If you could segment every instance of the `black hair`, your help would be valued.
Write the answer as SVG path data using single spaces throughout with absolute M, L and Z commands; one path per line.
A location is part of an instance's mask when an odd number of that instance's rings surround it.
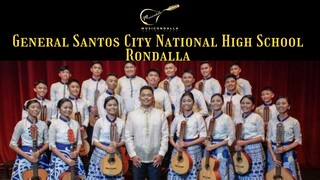
M 39 84 L 43 84 L 47 86 L 47 81 L 45 80 L 38 80 L 34 82 L 34 88 L 36 88 Z
M 28 100 L 25 105 L 24 108 L 24 110 L 27 110 L 31 104 L 36 103 L 37 103 L 41 106 L 40 102 L 39 101 L 35 99 L 30 99 L 32 100 Z
M 242 102 L 244 98 L 248 98 L 252 103 L 254 106 L 255 102 L 255 98 L 251 95 L 246 95 L 241 98 L 240 103 Z
M 57 108 L 59 109 L 62 105 L 62 104 L 66 102 L 70 102 L 72 104 L 71 100 L 67 98 L 63 98 L 59 100 L 57 104 Z
M 160 71 L 156 68 L 150 68 L 147 73 L 147 75 L 151 72 L 156 72 L 160 78 Z
M 269 91 L 273 92 L 273 90 L 271 86 L 266 86 L 261 90 L 264 91 Z
M 227 74 L 224 79 L 224 81 L 225 83 L 227 79 L 230 78 L 235 78 L 233 79 L 237 80 L 237 77 L 233 74 Z
M 107 74 L 107 79 L 109 76 L 113 76 L 117 78 L 117 74 L 115 73 L 111 73 L 113 72 Z
M 71 71 L 69 67 L 69 66 L 64 65 L 59 68 L 59 72 L 61 72 L 65 70 L 68 70 L 71 74 Z
M 104 105 L 103 107 L 105 108 L 108 102 L 112 100 L 115 100 L 118 106 L 118 100 L 113 96 L 107 96 L 109 97 L 105 98 Z
M 141 92 L 145 89 L 147 89 L 151 91 L 153 95 L 154 93 L 154 92 L 153 88 L 147 85 L 145 85 L 141 87 L 140 90 L 139 94 L 141 94 Z
M 71 83 L 75 82 L 79 84 L 80 86 L 80 82 L 76 79 L 70 79 L 67 83 L 68 88 L 69 87 Z
M 280 99 L 286 99 L 289 105 L 291 105 L 291 101 L 290 100 L 287 96 L 278 96 L 275 102 L 276 102 Z
M 133 61 L 126 61 L 124 62 L 124 66 L 128 63 L 130 63 L 135 66 L 136 66 L 136 63 Z
M 95 65 L 95 64 L 99 64 L 103 69 L 103 64 L 99 61 L 92 61 L 91 65 L 92 63 L 91 67 Z
M 235 65 L 239 67 L 240 68 L 241 68 L 240 63 L 241 62 L 234 62 L 230 64 L 229 68 L 230 68 Z
M 183 97 L 188 96 L 194 101 L 192 102 L 195 102 L 194 97 L 192 93 L 193 92 L 187 91 L 185 92 L 184 92 L 180 99 L 180 104 L 182 101 Z
M 213 97 L 218 96 L 222 99 L 222 102 L 224 102 L 224 98 L 222 94 L 220 93 L 216 93 L 212 95 L 210 100 L 212 101 Z
M 204 64 L 209 64 L 209 66 L 211 66 L 209 61 L 201 61 L 200 64 L 200 66 Z
M 195 76 L 194 72 L 190 69 L 185 69 L 182 73 L 182 75 L 186 73 L 190 73 L 194 78 Z

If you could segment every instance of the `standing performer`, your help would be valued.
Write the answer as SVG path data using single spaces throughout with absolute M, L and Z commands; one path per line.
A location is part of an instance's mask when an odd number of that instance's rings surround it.
M 235 150 L 238 151 L 243 150 L 249 155 L 250 163 L 248 172 L 241 174 L 236 171 L 236 177 L 239 179 L 255 179 L 262 180 L 264 179 L 265 165 L 265 154 L 261 143 L 265 138 L 264 126 L 262 118 L 257 114 L 253 112 L 255 105 L 254 106 L 255 101 L 252 95 L 244 95 L 240 101 L 242 111 L 243 111 L 242 117 L 242 121 L 239 123 L 242 123 L 242 127 L 241 140 L 236 140 L 235 146 Z M 235 164 L 235 167 L 237 167 L 235 159 L 236 153 L 232 156 Z
M 49 175 L 48 180 L 56 180 L 60 178 L 72 167 L 70 166 L 75 166 L 75 172 L 77 176 L 85 177 L 85 172 L 83 164 L 79 156 L 80 149 L 82 145 L 79 123 L 75 119 L 70 119 L 70 115 L 72 114 L 73 108 L 72 102 L 66 98 L 59 100 L 57 106 L 59 110 L 60 115 L 58 119 L 52 121 L 49 130 L 49 147 L 52 151 L 51 159 L 49 166 Z M 72 147 L 73 143 L 69 141 L 68 136 L 71 131 L 74 136 L 76 141 L 76 146 L 75 150 L 71 152 Z
M 288 112 L 290 109 L 290 101 L 288 97 L 279 96 L 276 101 L 276 107 L 279 115 L 269 121 L 267 138 L 268 146 L 267 161 L 267 165 L 268 173 L 275 168 L 275 163 L 277 167 L 278 166 L 283 167 L 297 180 L 302 179 L 298 163 L 297 158 L 296 148 L 302 144 L 302 136 L 299 121 L 288 114 Z M 276 137 L 277 125 L 280 123 L 282 126 L 282 131 L 283 129 L 282 136 L 283 134 L 282 143 L 279 148 L 275 146 L 277 141 Z M 282 161 L 280 161 L 275 157 L 279 152 L 282 157 Z
M 23 172 L 27 171 L 33 167 L 33 163 L 38 163 L 39 167 L 43 169 L 48 170 L 48 160 L 47 156 L 45 152 L 48 148 L 48 128 L 45 122 L 37 120 L 37 116 L 39 115 L 41 107 L 40 103 L 37 100 L 33 99 L 27 102 L 24 109 L 28 112 L 28 116 L 17 123 L 14 130 L 9 146 L 17 153 L 17 157 L 14 164 L 12 174 L 12 180 L 19 180 L 23 179 Z M 37 151 L 33 153 L 33 140 L 31 135 L 31 131 L 30 127 L 34 124 L 37 128 Z M 17 144 L 21 138 L 22 145 L 21 147 Z
M 202 154 L 201 143 L 204 142 L 207 134 L 206 129 L 205 123 L 201 114 L 192 110 L 192 108 L 195 102 L 193 94 L 189 91 L 186 91 L 181 97 L 180 101 L 181 101 L 182 114 L 176 115 L 170 127 L 170 142 L 173 146 L 175 148 L 172 152 L 171 161 L 169 168 L 168 177 L 169 180 L 190 179 L 197 179 L 199 171 L 201 170 L 201 164 Z M 176 154 L 177 153 L 187 151 L 187 153 L 191 158 L 192 164 L 189 171 L 185 174 L 179 174 L 173 170 L 172 163 Z M 182 122 L 186 122 L 186 125 L 184 137 L 181 137 L 180 130 Z M 178 138 L 177 142 L 174 141 L 174 134 L 176 134 Z M 189 164 L 187 160 L 183 160 L 188 164 Z
M 96 148 L 94 150 L 90 160 L 88 175 L 87 179 L 90 180 L 103 179 L 107 180 L 108 179 L 117 179 L 119 180 L 124 179 L 122 172 L 119 174 L 113 176 L 109 176 L 103 173 L 102 169 L 100 167 L 104 157 L 108 154 L 116 153 L 118 157 L 122 157 L 118 149 L 119 147 L 124 146 L 125 142 L 124 143 L 124 138 L 125 122 L 118 117 L 117 118 L 118 108 L 118 100 L 113 96 L 108 96 L 105 100 L 103 106 L 107 112 L 105 116 L 101 116 L 96 122 L 93 131 L 92 142 Z M 115 122 L 116 126 L 116 138 L 115 136 L 116 141 L 112 141 L 111 136 L 112 126 Z M 123 168 L 121 167 L 115 167 L 118 168 Z
M 222 108 L 224 101 L 222 94 L 218 93 L 211 96 L 211 109 L 213 109 L 213 114 L 206 118 L 206 126 L 208 130 L 210 122 L 213 117 L 215 123 L 214 127 L 211 133 L 213 136 L 212 142 L 206 140 L 205 143 L 207 151 L 211 151 L 211 156 L 219 160 L 219 172 L 222 180 L 232 180 L 235 178 L 233 166 L 230 153 L 228 147 L 232 145 L 232 144 L 235 139 L 235 129 L 234 124 L 230 116 L 222 112 Z M 209 134 L 206 135 L 209 136 Z

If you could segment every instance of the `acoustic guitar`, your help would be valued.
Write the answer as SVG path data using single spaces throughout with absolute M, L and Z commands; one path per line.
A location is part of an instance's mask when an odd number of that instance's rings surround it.
M 69 170 L 65 172 L 60 175 L 59 180 L 84 180 L 84 177 L 76 174 L 75 171 L 75 166 L 71 166 L 70 170 Z M 71 145 L 70 145 L 71 147 L 70 152 L 73 152 L 75 149 L 77 144 L 74 134 L 73 130 L 70 128 L 68 131 L 68 139 Z M 76 160 L 76 158 L 72 159 L 75 160 Z
M 233 161 L 235 172 L 238 174 L 243 175 L 249 172 L 250 168 L 251 170 L 252 162 L 250 157 L 243 149 L 239 151 L 235 151 L 235 152 L 233 155 Z M 236 126 L 236 140 L 241 140 L 242 132 L 242 123 L 238 123 Z
M 293 180 L 295 179 L 292 175 L 287 169 L 282 166 L 277 166 L 275 163 L 275 167 L 273 169 L 266 173 L 266 180 Z M 276 147 L 279 148 L 282 146 L 282 142 L 283 136 L 282 137 L 283 131 L 283 127 L 282 123 L 278 123 L 277 125 L 276 142 Z M 282 154 L 280 153 L 276 153 L 276 158 L 278 161 L 282 161 Z
M 210 158 L 211 151 L 207 151 L 206 149 L 206 156 L 201 160 L 202 168 L 200 172 L 199 173 L 199 180 L 220 180 L 221 178 L 219 171 L 218 172 L 219 166 L 219 161 L 217 158 L 211 157 Z M 215 121 L 215 120 L 213 117 L 210 121 L 209 126 L 207 133 L 207 140 L 211 142 L 213 138 L 212 137 L 212 132 L 214 127 Z
M 89 122 L 89 123 L 93 128 L 94 126 L 94 125 L 96 121 L 99 117 L 99 116 L 98 114 L 90 113 Z M 97 101 L 99 96 L 99 92 L 100 93 L 98 89 L 96 89 L 94 93 L 94 104 L 93 106 L 97 107 Z
M 121 173 L 123 168 L 123 165 L 121 160 L 118 155 L 114 152 L 112 153 L 107 153 L 101 161 L 100 165 L 100 169 L 102 173 L 108 176 L 115 176 Z M 110 136 L 111 142 L 117 142 L 117 127 L 116 123 L 111 123 L 110 128 Z M 117 147 L 112 147 L 115 148 Z
M 88 154 L 90 150 L 90 145 L 86 139 L 84 139 L 88 136 L 87 135 L 85 130 L 83 135 L 81 134 L 82 143 L 83 143 L 81 147 L 80 152 L 79 151 L 80 156 L 84 156 L 88 155 Z M 74 112 L 74 117 L 77 122 L 78 122 L 81 127 L 82 123 L 82 120 L 80 112 L 76 112 L 75 114 Z
M 171 165 L 174 172 L 180 175 L 186 174 L 187 173 L 191 170 L 193 165 L 193 161 L 191 157 L 188 152 L 185 149 L 181 152 L 177 152 L 172 159 Z M 186 127 L 186 121 L 182 121 L 180 126 L 180 130 L 179 141 L 183 141 L 185 135 Z
M 26 170 L 23 174 L 23 180 L 46 180 L 48 175 L 47 171 L 45 169 L 39 168 L 38 167 L 38 162 L 34 163 L 32 163 L 33 165 L 32 169 Z M 30 131 L 33 143 L 32 150 L 34 152 L 38 151 L 37 150 L 37 145 L 38 131 L 38 127 L 34 124 L 30 126 Z

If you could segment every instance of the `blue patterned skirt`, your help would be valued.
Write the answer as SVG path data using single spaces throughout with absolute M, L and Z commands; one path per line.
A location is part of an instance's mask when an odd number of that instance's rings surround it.
M 202 152 L 201 145 L 192 145 L 194 146 L 190 146 L 186 149 L 193 161 L 193 166 L 191 170 L 186 174 L 182 175 L 180 175 L 174 172 L 171 165 L 172 159 L 175 155 L 177 152 L 178 151 L 174 148 L 172 152 L 169 168 L 167 179 L 170 180 L 196 180 L 198 176 L 199 171 L 201 170 L 201 166 Z
M 12 180 L 19 180 L 23 179 L 23 172 L 27 170 L 32 169 L 33 166 L 32 163 L 23 157 L 19 155 L 17 155 L 13 168 L 12 173 Z M 38 167 L 46 170 L 47 172 L 48 170 L 48 163 L 49 161 L 47 156 L 46 153 L 42 153 L 40 157 L 39 164 L 39 166 Z M 28 154 L 29 155 L 31 155 L 32 151 L 32 147 L 26 146 L 21 146 L 21 150 Z M 42 147 L 38 147 L 39 150 Z
M 264 179 L 265 167 L 265 153 L 263 149 L 261 142 L 257 143 L 250 144 L 244 147 L 245 152 L 250 156 L 252 164 L 251 170 L 247 173 L 243 175 L 240 175 L 236 173 L 236 178 L 242 180 L 262 180 Z
M 283 167 L 285 167 L 297 180 L 302 179 L 301 174 L 299 171 L 299 166 L 297 162 L 297 154 L 295 149 L 292 149 L 282 154 L 282 157 Z M 274 162 L 271 155 L 269 151 L 267 151 L 267 171 L 268 171 L 272 170 L 275 166 L 274 167 Z M 276 148 L 276 144 L 274 143 L 272 143 L 272 148 L 274 151 L 275 153 Z M 288 142 L 290 143 L 284 143 L 283 145 L 285 146 L 290 144 L 293 142 Z
M 64 161 L 58 157 L 55 153 L 52 153 L 51 156 L 51 160 L 49 166 L 49 172 L 48 179 L 51 180 L 58 180 L 60 175 L 65 172 L 69 170 L 70 170 L 70 166 Z M 82 162 L 79 156 L 76 159 L 75 171 L 76 175 L 79 175 L 84 177 L 86 176 L 83 163 Z M 56 143 L 56 146 L 65 157 L 70 158 L 70 154 L 69 156 L 70 150 L 70 144 L 68 144 Z
M 122 172 L 120 175 L 116 176 L 108 176 L 102 173 L 100 169 L 100 163 L 101 161 L 107 153 L 107 152 L 97 147 L 96 147 L 91 157 L 89 167 L 87 180 L 98 180 L 96 179 L 103 180 L 124 180 L 124 177 L 122 176 Z M 121 154 L 117 151 L 116 152 L 120 159 L 121 158 Z M 104 143 L 101 143 L 107 146 L 108 146 L 108 144 Z
M 223 146 L 221 146 L 216 149 L 213 150 L 210 155 L 213 157 L 217 158 L 219 161 L 219 171 L 221 178 L 221 180 L 233 180 L 235 177 L 234 169 L 230 153 L 227 145 Z M 223 140 L 218 139 L 220 140 L 213 140 L 212 143 L 217 143 L 223 141 Z M 206 155 L 206 150 L 204 153 L 204 158 Z

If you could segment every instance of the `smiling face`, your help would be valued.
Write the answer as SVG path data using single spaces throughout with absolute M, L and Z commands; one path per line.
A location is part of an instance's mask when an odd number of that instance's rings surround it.
M 90 69 L 90 70 L 92 73 L 94 77 L 100 77 L 100 76 L 103 71 L 102 66 L 98 63 L 94 64 Z
M 281 114 L 283 114 L 287 113 L 290 108 L 290 105 L 287 99 L 285 98 L 281 98 L 277 100 L 275 106 L 276 104 L 276 107 L 277 111 Z
M 224 103 L 223 99 L 220 97 L 220 96 L 216 95 L 212 97 L 211 102 L 211 106 L 214 111 L 220 111 Z
M 106 80 L 106 84 L 108 88 L 108 89 L 113 90 L 117 87 L 118 80 L 117 77 L 116 77 L 112 75 L 110 75 Z
M 149 86 L 153 87 L 157 87 L 158 84 L 160 80 L 159 74 L 156 72 L 152 71 L 150 72 L 149 72 L 146 78 L 147 81 Z
M 118 110 L 118 104 L 116 100 L 114 99 L 110 99 L 112 100 L 109 100 L 106 104 L 105 108 L 108 114 L 115 116 L 117 114 Z
M 149 89 L 143 89 L 140 94 L 139 97 L 141 104 L 142 107 L 147 108 L 151 107 L 153 105 L 154 97 L 154 96 L 151 90 Z
M 59 109 L 60 114 L 65 117 L 70 117 L 70 114 L 71 116 L 73 110 L 73 106 L 71 101 L 66 101 L 62 103 Z
M 71 82 L 68 86 L 68 88 L 70 95 L 74 97 L 78 97 L 78 96 L 80 92 L 80 85 L 76 82 Z
M 241 109 L 244 113 L 248 113 L 252 111 L 253 110 L 255 106 L 251 100 L 249 98 L 245 97 L 245 99 L 244 97 L 240 103 Z
M 263 90 L 261 93 L 261 99 L 262 99 L 264 103 L 268 104 L 272 103 L 272 98 L 274 97 L 274 93 L 272 91 L 268 90 Z
M 48 91 L 47 86 L 46 84 L 40 83 L 34 88 L 34 92 L 36 92 L 38 97 L 44 98 Z
M 172 63 L 168 63 L 167 65 L 166 63 L 164 70 L 167 77 L 171 77 L 174 76 L 177 70 L 176 66 Z
M 39 115 L 41 108 L 41 106 L 39 102 L 35 102 L 31 103 L 27 108 L 27 112 L 29 113 L 29 115 L 35 118 Z
M 136 71 L 136 67 L 131 63 L 126 63 L 124 69 L 124 73 L 125 71 L 126 76 L 131 77 L 135 75 Z
M 201 65 L 200 68 L 201 73 L 203 77 L 207 77 L 211 75 L 212 67 L 207 63 L 205 63 Z
M 181 108 L 185 111 L 191 111 L 193 107 L 194 103 L 194 100 L 188 95 L 184 95 L 186 96 L 182 97 L 181 102 Z

